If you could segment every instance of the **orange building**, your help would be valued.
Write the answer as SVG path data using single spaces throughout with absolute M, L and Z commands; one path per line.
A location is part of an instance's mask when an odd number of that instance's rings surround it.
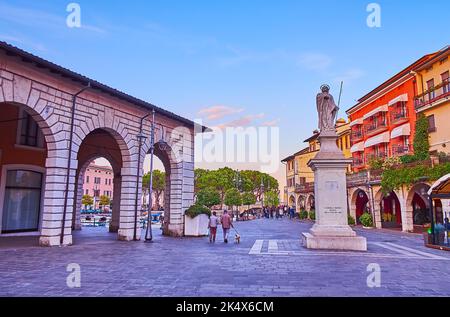
M 354 161 L 353 168 L 355 172 L 365 169 L 372 160 L 408 154 L 412 154 L 413 150 L 412 146 L 414 135 L 416 116 L 414 99 L 417 94 L 416 79 L 413 70 L 433 57 L 434 53 L 421 58 L 358 100 L 358 103 L 346 112 L 350 119 L 351 132 L 352 156 Z

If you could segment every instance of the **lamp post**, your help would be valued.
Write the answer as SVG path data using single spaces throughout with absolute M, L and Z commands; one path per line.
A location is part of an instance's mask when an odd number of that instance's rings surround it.
M 151 211 L 152 211 L 153 200 L 152 196 L 153 188 L 153 171 L 154 149 L 154 141 L 155 119 L 155 111 L 153 108 L 152 113 L 151 133 L 150 152 L 151 157 L 150 160 L 150 166 L 149 189 L 149 200 L 147 220 L 147 225 L 145 237 L 145 242 L 152 242 L 153 238 L 152 234 L 152 230 L 151 226 L 152 222 L 152 215 Z

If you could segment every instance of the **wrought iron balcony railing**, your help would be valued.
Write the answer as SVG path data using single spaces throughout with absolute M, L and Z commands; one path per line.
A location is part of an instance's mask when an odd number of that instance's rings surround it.
M 443 81 L 438 85 L 433 88 L 428 90 L 421 94 L 415 97 L 415 108 L 418 109 L 427 105 L 431 104 L 440 100 L 447 97 L 450 97 L 450 79 L 447 79 Z

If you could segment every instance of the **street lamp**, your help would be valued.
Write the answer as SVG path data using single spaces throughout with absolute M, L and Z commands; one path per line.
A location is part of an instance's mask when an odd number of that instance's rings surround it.
M 153 200 L 152 196 L 153 188 L 153 169 L 154 151 L 155 139 L 154 141 L 155 121 L 155 111 L 153 108 L 152 113 L 151 136 L 150 149 L 150 153 L 151 157 L 150 162 L 150 166 L 149 189 L 149 200 L 147 220 L 147 225 L 145 237 L 145 242 L 152 242 L 153 238 L 152 233 L 151 222 L 152 224 L 152 215 L 151 211 L 152 211 Z

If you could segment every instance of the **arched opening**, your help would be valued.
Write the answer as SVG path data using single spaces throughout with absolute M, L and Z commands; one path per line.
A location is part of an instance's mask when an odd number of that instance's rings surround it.
M 121 171 L 123 167 L 122 151 L 117 140 L 118 136 L 115 132 L 105 129 L 96 129 L 87 135 L 80 145 L 77 157 L 78 165 L 76 176 L 74 207 L 72 222 L 72 229 L 77 230 L 81 230 L 84 226 L 87 234 L 91 237 L 105 234 L 109 231 L 111 233 L 117 233 L 120 226 L 120 209 L 122 180 Z M 74 239 L 81 236 L 79 233 Z
M 315 199 L 314 194 L 313 196 L 312 194 L 308 196 L 306 204 L 306 210 L 309 211 L 315 210 Z
M 299 211 L 305 210 L 305 197 L 302 195 L 301 194 L 298 198 L 298 205 Z
M 360 224 L 360 218 L 365 212 L 369 212 L 369 200 L 368 196 L 364 190 L 358 189 L 355 193 L 355 209 L 356 219 L 357 224 Z
M 407 202 L 407 206 L 412 212 L 413 222 L 414 226 L 421 226 L 419 227 L 427 226 L 431 224 L 431 211 L 429 201 L 428 191 L 431 187 L 427 184 L 421 183 L 413 186 L 410 190 L 408 194 Z
M 159 157 L 159 151 L 157 156 L 155 152 L 153 160 L 153 173 L 152 196 L 150 201 L 150 168 L 151 155 L 146 155 L 144 162 L 144 175 L 142 181 L 142 193 L 141 216 L 141 223 L 143 224 L 143 228 L 145 229 L 148 221 L 148 211 L 151 210 L 152 234 L 156 235 L 164 233 L 164 220 L 166 215 L 170 215 L 170 190 L 168 186 L 170 185 L 170 168 L 169 171 L 169 176 L 166 172 L 166 167 Z M 168 216 L 166 221 L 171 220 Z M 150 209 L 150 202 L 152 205 Z
M 48 156 L 47 143 L 53 139 L 51 135 L 44 135 L 43 130 L 48 128 L 40 115 L 28 106 L 15 103 L 0 103 L 1 114 L 0 121 L 0 230 L 0 236 L 29 234 L 36 233 L 36 241 L 44 225 L 44 211 L 45 187 L 47 182 L 46 163 Z
M 383 194 L 380 204 L 381 220 L 383 228 L 401 228 L 402 226 L 401 207 L 400 202 L 398 198 L 396 193 L 393 191 L 389 193 L 384 195 Z
M 296 201 L 294 196 L 292 194 L 289 199 L 289 206 L 294 207 L 292 208 L 296 209 Z

